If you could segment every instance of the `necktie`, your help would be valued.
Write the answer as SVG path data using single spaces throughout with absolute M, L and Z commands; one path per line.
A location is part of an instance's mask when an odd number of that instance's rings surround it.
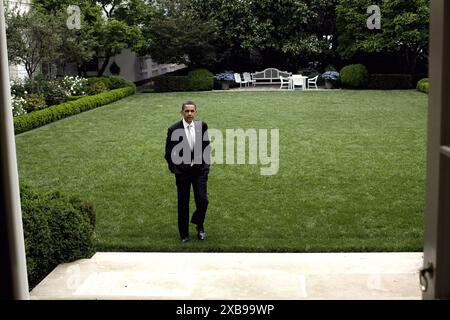
M 194 146 L 194 140 L 192 132 L 192 124 L 188 125 L 189 138 L 189 142 L 191 150 L 193 150 Z

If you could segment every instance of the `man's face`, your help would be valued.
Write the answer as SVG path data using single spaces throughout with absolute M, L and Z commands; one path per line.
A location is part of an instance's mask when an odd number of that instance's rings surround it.
M 185 121 L 189 123 L 191 123 L 194 119 L 196 115 L 196 110 L 194 105 L 185 105 L 184 110 L 181 111 L 182 114 Z

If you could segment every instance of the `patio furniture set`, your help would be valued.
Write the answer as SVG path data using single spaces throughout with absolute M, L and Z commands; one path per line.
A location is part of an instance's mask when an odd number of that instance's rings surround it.
M 290 90 L 295 90 L 296 87 L 300 87 L 302 90 L 313 87 L 318 90 L 317 84 L 318 76 L 312 77 L 314 78 L 309 78 L 300 74 L 294 74 L 274 68 L 267 68 L 265 70 L 253 73 L 249 73 L 247 72 L 243 73 L 243 77 L 238 73 L 234 73 L 234 78 L 236 83 L 239 83 L 240 87 L 256 86 L 257 84 L 268 85 L 280 84 L 280 89 L 286 86 Z

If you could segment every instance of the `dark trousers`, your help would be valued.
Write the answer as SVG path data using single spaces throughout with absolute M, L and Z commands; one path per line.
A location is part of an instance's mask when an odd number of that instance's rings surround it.
M 191 183 L 193 187 L 196 209 L 190 222 L 199 225 L 203 225 L 208 205 L 207 190 L 207 186 L 208 172 L 201 171 L 194 166 L 182 174 L 176 174 L 177 195 L 178 201 L 178 225 L 180 237 L 184 238 L 189 236 L 189 206 Z

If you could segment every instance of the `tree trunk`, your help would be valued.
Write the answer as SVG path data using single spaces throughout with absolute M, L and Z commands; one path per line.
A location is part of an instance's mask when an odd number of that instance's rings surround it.
M 99 71 L 98 70 L 98 75 L 96 76 L 100 77 L 103 76 L 104 71 L 105 71 L 107 66 L 109 63 L 111 57 L 109 56 L 107 56 L 103 62 L 101 67 Z
M 77 66 L 77 70 L 78 76 L 83 77 L 87 76 L 86 75 L 86 72 L 82 72 L 84 71 L 84 68 L 85 64 L 83 63 L 77 63 L 76 68 Z
M 417 65 L 418 55 L 419 54 L 414 51 L 412 53 L 412 57 L 410 59 L 410 72 L 411 74 L 414 73 Z
M 416 68 L 417 64 L 418 54 L 415 50 L 411 50 L 407 48 L 405 48 L 403 56 L 405 61 L 404 67 L 403 68 L 405 72 L 405 73 L 412 74 L 413 74 Z
M 25 68 L 28 75 L 29 79 L 32 79 L 33 73 L 34 72 L 31 67 L 31 65 L 27 62 L 25 62 Z
M 402 53 L 401 57 L 402 55 L 404 59 L 403 70 L 405 73 L 409 73 L 410 67 L 410 60 L 409 53 L 408 49 L 405 48 L 403 51 L 403 55 Z
M 65 76 L 65 72 L 66 66 L 67 64 L 64 62 L 62 62 L 59 67 L 59 71 L 57 66 L 57 76 Z

